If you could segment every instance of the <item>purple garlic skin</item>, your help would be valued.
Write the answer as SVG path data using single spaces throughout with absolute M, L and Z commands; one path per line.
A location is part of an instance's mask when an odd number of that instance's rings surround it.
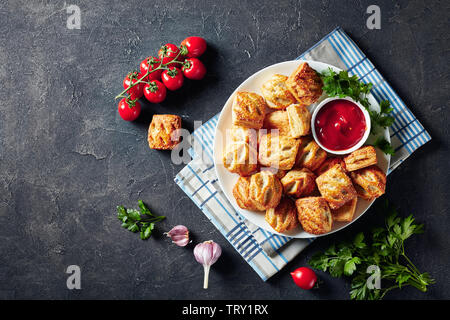
M 210 266 L 216 262 L 220 256 L 222 252 L 220 245 L 211 240 L 202 243 L 198 243 L 194 249 L 194 256 L 197 262 L 203 265 L 204 271 L 204 284 L 203 288 L 206 289 L 208 288 Z
M 194 249 L 194 255 L 196 260 L 201 264 L 205 265 L 210 266 L 216 262 L 220 256 L 222 252 L 220 245 L 211 240 L 201 243 L 197 244 L 195 248 Z
M 165 233 L 168 237 L 170 237 L 173 243 L 181 247 L 185 246 L 190 242 L 189 237 L 189 231 L 186 226 L 181 225 L 177 225 L 172 228 L 169 232 Z

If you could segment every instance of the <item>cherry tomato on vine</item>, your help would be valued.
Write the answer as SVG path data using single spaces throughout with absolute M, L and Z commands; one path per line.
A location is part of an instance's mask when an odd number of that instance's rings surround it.
M 118 109 L 119 113 L 122 119 L 126 121 L 132 121 L 138 118 L 139 115 L 141 111 L 141 106 L 139 102 L 137 101 L 131 100 L 128 98 L 124 98 L 119 102 Z
M 164 84 L 169 90 L 174 91 L 182 87 L 184 81 L 184 77 L 183 74 L 179 68 L 173 67 L 169 67 L 169 69 L 164 71 L 162 74 L 162 80 Z
M 153 70 L 158 67 L 161 63 L 161 62 L 158 58 L 151 56 L 149 56 L 140 63 L 140 71 L 141 75 L 145 75 L 146 74 L 148 70 Z M 163 70 L 159 69 L 151 73 L 146 77 L 147 81 L 155 80 L 159 80 L 161 76 L 161 74 Z
M 200 80 L 204 77 L 206 73 L 206 69 L 204 65 L 199 59 L 195 58 L 188 58 L 190 59 L 186 59 L 183 65 L 182 70 L 185 77 L 194 80 Z
M 307 267 L 301 267 L 292 272 L 291 275 L 296 285 L 303 289 L 308 290 L 314 287 L 315 284 L 317 280 L 317 277 L 313 270 Z
M 145 85 L 144 90 L 144 94 L 147 100 L 152 103 L 159 103 L 165 100 L 167 91 L 165 86 L 164 85 L 164 84 L 157 80 L 154 80 Z
M 187 51 L 187 53 L 183 55 L 189 58 L 196 58 L 200 56 L 206 51 L 207 45 L 205 39 L 201 37 L 196 36 L 192 36 L 187 38 L 182 41 L 180 46 L 182 47 L 186 47 Z M 182 53 L 184 53 L 183 50 Z
M 133 71 L 128 74 L 123 81 L 123 85 L 124 89 L 128 89 L 130 85 L 136 83 L 138 79 L 139 79 L 143 76 L 142 75 L 136 71 Z M 142 97 L 143 95 L 143 89 L 144 85 L 143 83 L 139 83 L 128 90 L 127 91 L 127 92 L 130 96 L 131 99 L 137 99 Z
M 162 63 L 162 64 L 166 64 L 171 61 L 175 59 L 175 58 L 178 54 L 180 50 L 179 49 L 176 45 L 170 43 L 166 43 L 168 44 L 163 45 L 158 52 L 158 54 L 159 58 Z

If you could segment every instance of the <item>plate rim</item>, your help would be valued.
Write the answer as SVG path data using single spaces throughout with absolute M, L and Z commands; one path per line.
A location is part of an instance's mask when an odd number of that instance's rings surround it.
M 276 63 L 265 67 L 257 71 L 248 77 L 238 85 L 225 102 L 220 112 L 214 133 L 213 154 L 213 160 L 214 168 L 220 188 L 221 188 L 226 198 L 235 210 L 246 219 L 262 229 L 271 233 L 283 236 L 300 239 L 316 238 L 331 235 L 348 227 L 366 213 L 377 199 L 372 200 L 366 209 L 356 218 L 337 229 L 324 234 L 316 235 L 308 233 L 303 230 L 303 232 L 308 236 L 301 236 L 290 234 L 290 232 L 282 233 L 275 231 L 269 224 L 265 227 L 259 225 L 248 218 L 241 208 L 237 207 L 225 190 L 221 177 L 218 171 L 216 160 L 218 159 L 216 144 L 218 139 L 216 132 L 225 114 L 223 112 L 234 96 L 244 84 L 254 78 L 259 74 L 270 68 L 289 63 L 297 63 L 299 64 L 305 62 L 309 64 L 321 64 L 326 67 L 330 67 L 335 71 L 343 71 L 343 69 L 324 62 L 318 61 L 299 59 L 298 60 L 294 59 Z M 390 165 L 391 157 L 390 155 L 384 155 L 387 159 L 387 168 L 385 173 L 387 174 Z M 385 128 L 384 135 L 390 143 L 389 129 Z M 372 93 L 369 93 L 370 98 L 373 98 L 378 109 L 380 108 L 378 101 L 375 98 Z

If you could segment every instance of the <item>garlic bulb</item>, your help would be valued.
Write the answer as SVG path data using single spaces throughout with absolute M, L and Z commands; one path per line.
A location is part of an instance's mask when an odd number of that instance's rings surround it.
M 199 263 L 203 265 L 204 269 L 204 289 L 208 289 L 208 283 L 210 266 L 216 262 L 220 256 L 222 252 L 220 245 L 211 240 L 195 245 L 197 246 L 194 249 L 194 254 L 195 258 Z
M 189 231 L 186 226 L 180 225 L 176 225 L 178 226 L 173 227 L 169 232 L 165 233 L 168 237 L 170 237 L 173 243 L 177 245 L 182 247 L 186 246 L 189 242 Z

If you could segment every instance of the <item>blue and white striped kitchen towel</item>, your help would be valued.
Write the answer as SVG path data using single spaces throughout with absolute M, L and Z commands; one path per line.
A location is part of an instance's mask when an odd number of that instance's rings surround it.
M 309 239 L 295 239 L 271 233 L 260 228 L 248 221 L 236 211 L 223 193 L 218 183 L 213 164 L 213 143 L 215 130 L 218 119 L 218 114 L 195 130 L 193 136 L 202 149 L 203 157 L 192 149 L 189 151 L 193 159 L 187 166 L 180 171 L 176 177 L 175 181 L 258 274 L 265 281 L 282 268 L 308 245 L 313 240 Z M 391 142 L 396 151 L 391 160 L 389 171 L 390 173 L 413 152 L 432 138 L 364 54 L 342 29 L 338 27 L 296 59 L 314 60 L 330 64 L 342 69 L 348 70 L 351 75 L 356 74 L 362 81 L 373 83 L 372 93 L 378 101 L 389 100 L 394 110 L 392 114 L 396 120 L 390 129 L 391 137 Z

